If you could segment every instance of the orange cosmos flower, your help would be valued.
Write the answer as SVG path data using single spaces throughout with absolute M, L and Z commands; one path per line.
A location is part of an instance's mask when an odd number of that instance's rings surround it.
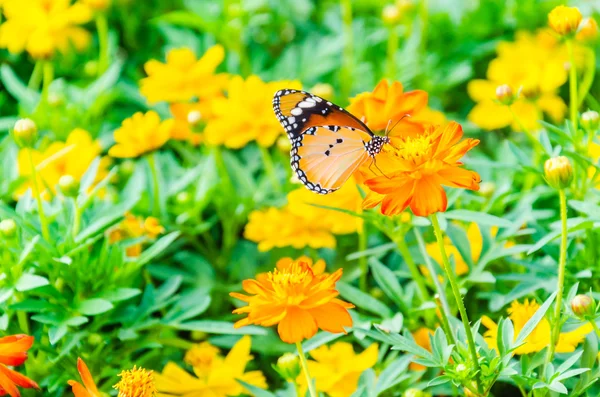
M 69 380 L 68 383 L 72 388 L 72 391 L 75 397 L 100 397 L 101 395 L 95 383 L 87 366 L 84 361 L 80 358 L 78 358 L 77 363 L 77 368 L 81 378 L 83 382 L 83 385 L 78 382 L 73 380 Z
M 27 358 L 27 351 L 33 345 L 34 337 L 22 334 L 18 334 L 0 338 L 0 396 L 8 394 L 12 397 L 20 397 L 20 392 L 17 387 L 40 389 L 37 383 L 25 376 L 9 368 L 8 366 L 18 366 L 23 364 Z
M 384 174 L 365 180 L 366 185 L 372 190 L 363 203 L 363 208 L 371 208 L 381 203 L 381 212 L 386 215 L 400 214 L 409 206 L 416 216 L 427 216 L 433 213 L 446 211 L 447 197 L 442 185 L 477 190 L 479 189 L 480 176 L 475 172 L 460 168 L 462 164 L 459 159 L 480 142 L 475 139 L 467 139 L 459 142 L 463 134 L 461 126 L 455 122 L 450 122 L 446 127 L 429 127 L 421 134 L 406 134 L 400 137 L 391 137 L 391 145 L 386 145 L 377 159 L 378 168 L 382 170 Z
M 399 82 L 393 82 L 390 86 L 387 80 L 383 79 L 378 84 L 372 92 L 362 93 L 351 99 L 347 110 L 359 118 L 363 118 L 368 127 L 375 131 L 385 130 L 388 125 L 392 126 L 399 121 L 398 125 L 393 130 L 413 133 L 423 131 L 423 124 L 417 121 L 420 112 L 426 111 L 428 99 L 428 95 L 425 91 L 417 90 L 409 92 L 403 92 L 403 85 Z M 410 114 L 411 118 L 403 117 Z
M 335 285 L 342 275 L 342 268 L 332 274 L 324 273 L 324 264 L 320 261 L 313 266 L 305 257 L 295 261 L 286 259 L 278 262 L 275 270 L 266 274 L 258 275 L 256 280 L 250 279 L 243 282 L 243 288 L 250 296 L 238 293 L 230 293 L 231 296 L 248 303 L 248 306 L 234 310 L 235 315 L 245 313 L 249 315 L 235 324 L 236 328 L 252 324 L 268 327 L 278 323 L 278 334 L 284 342 L 295 343 L 313 337 L 319 328 L 332 333 L 346 333 L 344 327 L 350 327 L 353 321 L 347 310 L 355 306 L 336 298 L 340 293 L 335 289 Z

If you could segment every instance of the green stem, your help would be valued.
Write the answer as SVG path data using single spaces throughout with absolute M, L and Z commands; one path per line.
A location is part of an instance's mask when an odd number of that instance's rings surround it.
M 595 321 L 593 319 L 589 321 L 591 324 L 597 336 L 600 337 L 600 330 L 597 325 Z
M 590 48 L 585 48 L 586 52 L 585 58 L 586 62 L 585 71 L 581 82 L 579 86 L 578 95 L 578 107 L 581 106 L 587 95 L 591 87 L 595 77 L 596 69 L 596 58 L 595 51 Z
M 367 292 L 368 284 L 368 260 L 367 256 L 363 255 L 359 259 L 359 266 L 361 270 L 361 275 L 359 281 L 359 287 L 363 292 Z M 367 223 L 363 221 L 362 226 L 358 231 L 359 243 L 359 251 L 363 252 L 368 249 L 368 236 L 366 228 L 367 228 Z
M 37 91 L 41 82 L 42 78 L 42 76 L 43 62 L 39 60 L 36 62 L 28 83 L 28 88 Z
M 31 175 L 33 182 L 34 193 L 37 203 L 42 235 L 45 240 L 49 242 L 50 240 L 50 236 L 46 217 L 44 211 L 41 195 L 37 178 L 37 172 L 35 164 L 34 164 L 32 152 L 33 151 L 32 147 L 27 149 L 31 170 Z
M 388 28 L 389 33 L 387 45 L 387 77 L 394 80 L 396 76 L 396 64 L 395 55 L 398 48 L 399 37 L 398 32 L 398 27 L 394 24 Z
M 570 66 L 569 69 L 569 93 L 570 97 L 569 99 L 570 115 L 571 121 L 573 128 L 573 133 L 577 137 L 578 129 L 578 114 L 577 107 L 578 109 L 577 92 L 577 73 L 574 54 L 573 44 L 573 40 L 571 39 L 566 41 L 569 57 Z
M 452 316 L 444 289 L 438 278 L 436 271 L 427 252 L 423 238 L 420 232 L 419 232 L 416 227 L 413 230 L 422 255 L 424 259 L 425 263 L 436 289 L 441 308 L 440 313 L 441 314 L 442 326 L 447 336 L 448 342 L 455 345 L 456 342 L 450 326 L 449 319 Z
M 353 19 L 352 14 L 352 4 L 351 0 L 341 0 L 341 8 L 343 24 L 343 34 L 345 41 L 342 57 L 342 66 L 340 76 L 340 93 L 342 98 L 348 98 L 350 95 L 352 86 L 353 54 L 354 51 L 353 46 L 353 32 L 352 23 Z
M 102 75 L 108 67 L 109 63 L 109 47 L 108 43 L 109 33 L 108 25 L 106 15 L 102 12 L 98 12 L 95 19 L 98 34 L 99 46 L 98 69 L 98 76 Z
M 427 44 L 428 32 L 428 4 L 427 0 L 421 0 L 419 6 L 419 13 L 421 21 L 422 26 L 421 27 L 421 50 L 422 52 L 421 54 L 424 58 L 426 55 Z
M 73 199 L 74 210 L 75 210 L 73 223 L 72 230 L 72 236 L 75 241 L 77 235 L 78 235 L 80 229 L 82 212 L 77 202 L 77 198 Z
M 272 186 L 275 192 L 281 192 L 281 185 L 276 175 L 275 168 L 269 149 L 259 144 L 259 149 L 260 149 L 266 174 L 271 181 Z
M 153 195 L 153 216 L 157 217 L 160 216 L 161 211 L 160 200 L 160 191 L 158 175 L 157 167 L 156 166 L 155 154 L 156 153 L 152 152 L 147 155 L 147 160 L 150 168 L 152 180 Z
M 408 267 L 412 277 L 417 286 L 417 290 L 419 297 L 422 302 L 429 300 L 429 294 L 424 279 L 412 257 L 404 239 L 405 237 L 403 234 L 400 238 L 396 238 L 395 241 L 399 251 L 400 252 Z
M 521 129 L 526 135 L 536 150 L 538 150 L 538 149 L 543 153 L 546 151 L 542 144 L 539 141 L 532 133 L 529 129 L 526 128 L 520 119 L 514 112 L 511 106 L 507 105 L 508 108 L 513 118 L 517 123 Z
M 561 240 L 559 260 L 558 279 L 558 289 L 555 306 L 553 322 L 551 330 L 551 342 L 546 357 L 544 368 L 553 360 L 556 347 L 559 337 L 561 325 L 561 315 L 562 303 L 566 265 L 567 245 L 567 203 L 565 190 L 560 188 L 559 193 L 560 208 L 561 226 Z M 541 373 L 542 377 L 546 371 L 542 371 Z
M 43 62 L 43 80 L 42 99 L 42 103 L 48 103 L 49 86 L 52 82 L 54 78 L 54 68 L 52 62 L 49 60 Z
M 310 375 L 308 367 L 307 360 L 302 347 L 301 342 L 296 342 L 296 345 L 301 363 L 307 382 L 309 391 L 311 397 L 318 397 L 315 385 Z
M 432 213 L 431 219 L 436 239 L 442 258 L 443 265 L 454 295 L 460 314 L 466 334 L 468 346 L 476 373 L 477 390 L 481 390 L 480 377 L 480 369 L 474 339 L 462 295 L 461 295 L 457 279 L 453 269 L 451 268 L 444 245 L 443 236 L 436 213 Z

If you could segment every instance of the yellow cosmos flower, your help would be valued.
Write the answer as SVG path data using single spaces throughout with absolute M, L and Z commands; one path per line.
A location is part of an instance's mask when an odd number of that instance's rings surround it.
M 221 95 L 228 79 L 228 75 L 214 73 L 223 60 L 225 55 L 224 48 L 218 44 L 208 49 L 201 58 L 197 59 L 193 51 L 188 48 L 174 49 L 168 52 L 165 63 L 155 60 L 146 61 L 144 68 L 148 76 L 140 81 L 140 92 L 147 98 L 150 103 L 155 103 L 160 101 L 175 102 L 185 102 L 195 97 L 203 99 Z
M 550 343 L 551 326 L 547 319 L 543 318 L 526 340 L 524 344 L 515 350 L 515 353 L 520 355 L 538 352 L 547 347 Z M 510 308 L 507 311 L 514 326 L 515 339 L 526 323 L 535 313 L 540 306 L 537 302 L 526 300 L 522 304 L 517 301 L 513 301 Z M 587 334 L 593 331 L 592 325 L 588 323 L 570 332 L 564 332 L 559 335 L 559 340 L 556 346 L 556 353 L 562 353 L 573 352 L 578 344 L 582 342 Z M 484 338 L 490 348 L 497 349 L 496 341 L 498 329 L 497 324 L 487 316 L 482 316 L 482 324 L 489 329 L 484 334 Z
M 233 310 L 234 314 L 247 314 L 247 317 L 235 323 L 236 328 L 254 324 L 268 327 L 278 324 L 278 333 L 283 342 L 294 343 L 310 338 L 316 334 L 319 329 L 333 333 L 346 333 L 344 327 L 352 327 L 352 319 L 347 311 L 355 306 L 336 298 L 340 294 L 334 287 L 342 275 L 342 268 L 331 274 L 323 273 L 324 267 L 318 263 L 313 266 L 311 262 L 301 258 L 297 261 L 289 260 L 279 262 L 275 270 L 266 274 L 259 274 L 256 279 L 243 280 L 242 287 L 249 295 L 231 292 L 231 296 L 247 303 L 249 305 Z
M 290 246 L 299 249 L 308 246 L 314 248 L 334 248 L 337 242 L 334 235 L 353 233 L 362 229 L 362 219 L 336 210 L 316 207 L 313 205 L 320 205 L 360 212 L 362 199 L 355 184 L 349 181 L 340 190 L 325 196 L 315 194 L 304 187 L 300 187 L 287 195 L 288 204 L 281 209 L 273 208 L 255 211 L 250 214 L 244 233 L 245 238 L 258 243 L 259 250 L 264 252 L 276 247 L 285 247 Z
M 119 382 L 112 387 L 118 391 L 118 397 L 152 397 L 156 396 L 156 388 L 154 380 L 154 375 L 153 371 L 150 371 L 143 368 L 134 366 L 132 370 L 123 371 L 117 375 L 121 378 Z
M 548 21 L 551 28 L 560 35 L 565 36 L 574 34 L 577 30 L 582 19 L 582 15 L 577 7 L 569 7 L 561 5 L 554 8 L 548 15 Z
M 6 48 L 12 53 L 19 53 L 25 50 L 35 58 L 46 58 L 52 56 L 57 50 L 63 53 L 67 52 L 71 45 L 80 51 L 87 47 L 90 41 L 90 33 L 78 26 L 91 20 L 91 10 L 85 5 L 80 3 L 70 4 L 71 0 L 5 0 L 3 4 L 4 13 L 6 20 L 0 27 L 0 47 Z
M 237 149 L 243 147 L 252 141 L 256 141 L 260 146 L 268 147 L 274 144 L 277 139 L 284 131 L 272 111 L 272 102 L 273 94 L 280 89 L 287 88 L 300 89 L 300 83 L 296 81 L 281 81 L 265 83 L 257 76 L 251 76 L 245 80 L 239 76 L 235 76 L 229 81 L 226 97 L 212 99 L 212 109 L 214 116 L 208 123 L 204 132 L 207 143 L 214 145 L 224 145 L 229 148 Z
M 517 33 L 515 42 L 502 42 L 497 46 L 498 57 L 489 63 L 487 73 L 487 80 L 472 80 L 468 86 L 468 94 L 477 103 L 468 116 L 469 120 L 482 128 L 489 130 L 502 128 L 510 125 L 514 131 L 531 130 L 539 129 L 538 120 L 542 119 L 542 112 L 546 113 L 554 122 L 560 122 L 566 111 L 566 105 L 558 95 L 558 89 L 567 81 L 567 71 L 564 66 L 568 58 L 565 49 L 547 30 L 541 30 L 535 34 L 522 31 Z M 520 96 L 509 106 L 499 103 L 496 98 L 496 88 L 506 84 L 514 94 L 520 91 Z
M 372 344 L 360 354 L 355 353 L 351 343 L 343 342 L 337 342 L 330 346 L 325 345 L 313 350 L 309 353 L 313 360 L 308 360 L 309 373 L 314 377 L 317 390 L 326 394 L 331 397 L 349 397 L 357 388 L 360 375 L 366 370 L 373 367 L 376 364 L 378 356 L 378 344 Z M 305 395 L 307 388 L 306 378 L 303 373 L 296 378 L 301 387 L 301 391 L 300 395 Z
M 66 142 L 54 142 L 43 151 L 25 148 L 19 151 L 18 158 L 19 176 L 27 178 L 15 193 L 16 198 L 22 196 L 28 189 L 33 188 L 33 182 L 29 157 L 30 150 L 37 170 L 37 177 L 41 195 L 45 199 L 49 198 L 49 192 L 55 193 L 60 176 L 69 175 L 79 182 L 94 159 L 101 154 L 102 150 L 100 143 L 92 138 L 86 130 L 76 128 L 68 136 Z M 110 162 L 109 158 L 103 158 L 100 162 L 95 181 L 96 183 L 103 179 L 108 173 L 107 169 Z
M 109 149 L 109 155 L 113 157 L 122 158 L 134 158 L 161 148 L 171 137 L 175 122 L 172 118 L 161 122 L 159 115 L 154 111 L 149 111 L 144 114 L 140 112 L 135 113 L 132 117 L 125 119 L 122 123 L 121 127 L 114 131 L 114 137 L 116 144 Z
M 159 220 L 153 217 L 149 217 L 145 219 L 134 215 L 130 213 L 126 213 L 123 222 L 108 230 L 109 243 L 115 243 L 126 240 L 137 240 L 144 237 L 154 240 L 165 231 L 164 227 L 160 224 Z M 141 254 L 143 242 L 139 241 L 134 244 L 127 245 L 126 254 L 129 257 L 137 257 Z
M 220 354 L 219 349 L 206 342 L 192 348 L 186 355 L 186 362 L 192 366 L 195 377 L 173 362 L 169 362 L 164 368 L 161 374 L 155 374 L 158 397 L 171 397 L 175 396 L 188 397 L 204 396 L 219 397 L 237 396 L 243 393 L 249 394 L 236 379 L 261 388 L 267 387 L 265 378 L 261 371 L 246 371 L 246 367 L 253 358 L 250 354 L 251 340 L 249 336 L 244 336 L 237 342 L 225 357 Z

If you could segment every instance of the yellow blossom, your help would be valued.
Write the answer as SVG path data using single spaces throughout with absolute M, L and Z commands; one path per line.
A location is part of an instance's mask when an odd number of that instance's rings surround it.
M 68 136 L 66 142 L 55 141 L 43 151 L 25 148 L 20 150 L 18 156 L 19 175 L 26 178 L 24 182 L 15 193 L 16 197 L 23 195 L 28 189 L 33 187 L 33 182 L 29 157 L 29 150 L 37 169 L 38 187 L 43 198 L 48 198 L 50 192 L 55 193 L 57 184 L 62 176 L 67 175 L 71 176 L 75 181 L 79 182 L 95 158 L 101 154 L 102 150 L 100 143 L 92 138 L 86 130 L 76 128 Z M 101 159 L 95 180 L 96 184 L 108 174 L 107 168 L 110 161 L 107 157 Z
M 316 195 L 302 186 L 288 194 L 288 204 L 282 208 L 269 208 L 265 210 L 258 210 L 251 213 L 244 234 L 245 238 L 258 243 L 259 251 L 268 251 L 276 247 L 285 247 L 289 246 L 300 249 L 304 247 L 321 248 L 334 248 L 336 244 L 334 235 L 352 233 L 362 229 L 362 219 L 333 209 L 320 208 L 313 205 L 319 205 L 359 212 L 362 199 L 354 183 L 346 183 L 342 188 L 335 192 L 326 196 Z
M 576 39 L 579 41 L 594 41 L 598 36 L 598 24 L 594 18 L 589 17 L 583 19 L 580 24 L 578 34 L 577 32 Z
M 143 368 L 134 366 L 132 370 L 123 371 L 117 375 L 121 378 L 119 382 L 112 387 L 118 391 L 118 397 L 152 397 L 156 396 L 156 390 L 153 371 L 150 371 Z
M 355 353 L 352 344 L 347 342 L 337 342 L 329 346 L 325 345 L 313 350 L 309 353 L 313 360 L 308 360 L 309 373 L 314 377 L 317 390 L 326 394 L 331 397 L 349 397 L 357 388 L 360 375 L 366 370 L 373 367 L 376 364 L 378 356 L 378 348 L 377 344 L 372 344 L 360 354 Z M 296 380 L 301 386 L 301 395 L 305 395 L 307 387 L 306 379 L 304 374 L 300 374 Z
M 548 16 L 548 21 L 551 28 L 560 35 L 565 36 L 574 34 L 577 30 L 582 20 L 582 15 L 577 7 L 568 7 L 563 5 L 559 5 L 550 12 Z
M 515 353 L 520 355 L 538 352 L 547 347 L 550 343 L 550 337 L 551 329 L 550 324 L 546 318 L 543 318 L 526 340 L 524 344 L 515 350 Z M 533 316 L 540 306 L 537 302 L 526 300 L 522 303 L 514 300 L 508 310 L 509 317 L 513 323 L 515 339 L 529 319 Z M 588 323 L 572 331 L 560 333 L 556 349 L 556 353 L 562 353 L 573 352 L 578 344 L 582 342 L 587 334 L 593 331 L 592 325 Z M 496 341 L 498 330 L 498 325 L 487 316 L 483 316 L 481 320 L 483 325 L 489 329 L 484 334 L 484 338 L 490 348 L 497 349 Z
M 146 237 L 150 239 L 156 239 L 158 235 L 164 233 L 164 227 L 159 223 L 158 219 L 151 217 L 144 219 L 127 212 L 124 219 L 121 223 L 108 230 L 109 243 L 116 243 L 125 240 L 137 240 L 143 237 Z M 133 244 L 129 244 L 126 249 L 126 255 L 129 257 L 138 257 L 142 251 L 142 242 L 138 241 Z
M 198 347 L 193 348 L 186 355 L 186 361 L 193 365 L 194 376 L 172 362 L 167 363 L 161 374 L 155 374 L 158 397 L 172 397 L 176 396 L 187 397 L 203 396 L 220 397 L 236 396 L 247 392 L 237 380 L 241 380 L 249 384 L 263 388 L 267 387 L 265 378 L 261 371 L 246 371 L 246 367 L 253 357 L 250 353 L 251 341 L 249 336 L 244 336 L 237 342 L 225 357 L 221 355 L 218 349 L 206 342 Z M 197 355 L 201 356 L 189 358 Z
M 228 75 L 214 73 L 223 60 L 225 55 L 222 45 L 215 45 L 207 50 L 201 58 L 197 59 L 193 51 L 188 48 L 171 49 L 167 54 L 165 63 L 155 60 L 146 61 L 144 68 L 148 76 L 140 81 L 140 92 L 152 103 L 161 101 L 174 102 L 185 102 L 195 97 L 203 99 L 221 95 L 228 79 Z
M 86 24 L 91 18 L 91 11 L 88 6 L 81 3 L 71 4 L 70 0 L 4 0 L 3 7 L 6 20 L 0 27 L 0 47 L 6 48 L 12 53 L 19 53 L 25 50 L 35 58 L 46 58 L 52 56 L 57 50 L 63 53 L 67 52 L 71 45 L 80 51 L 87 47 L 90 41 L 90 33 L 77 25 Z
M 564 47 L 546 30 L 541 30 L 534 34 L 522 31 L 517 32 L 515 42 L 502 42 L 497 46 L 498 57 L 489 63 L 487 73 L 487 80 L 472 80 L 468 86 L 468 94 L 477 103 L 468 116 L 469 120 L 484 129 L 491 130 L 511 126 L 513 130 L 520 131 L 524 128 L 528 130 L 535 130 L 539 128 L 538 120 L 542 119 L 542 112 L 546 113 L 555 122 L 561 121 L 566 111 L 566 105 L 558 95 L 558 89 L 567 81 L 567 71 L 564 66 L 568 58 Z M 496 88 L 502 85 L 507 85 L 513 93 L 521 92 L 509 107 L 497 101 Z
M 207 143 L 214 145 L 224 145 L 229 148 L 237 149 L 243 147 L 252 141 L 256 141 L 260 146 L 268 147 L 274 144 L 277 139 L 284 131 L 272 111 L 272 97 L 277 90 L 285 88 L 300 89 L 300 83 L 295 81 L 264 82 L 257 76 L 250 76 L 245 80 L 239 76 L 234 76 L 228 84 L 227 97 L 216 98 L 212 100 L 212 109 L 214 117 L 208 121 L 204 134 Z
M 140 112 L 135 113 L 132 117 L 125 119 L 122 123 L 121 127 L 114 131 L 114 138 L 116 143 L 109 151 L 109 156 L 120 158 L 132 158 L 137 157 L 160 148 L 170 139 L 175 122 L 172 118 L 161 122 L 159 115 L 154 111 L 149 111 L 144 114 Z

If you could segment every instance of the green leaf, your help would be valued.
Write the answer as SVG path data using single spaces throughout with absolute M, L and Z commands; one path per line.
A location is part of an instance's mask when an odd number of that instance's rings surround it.
M 179 236 L 180 232 L 176 231 L 168 234 L 162 237 L 152 245 L 144 250 L 141 255 L 137 258 L 136 263 L 140 267 L 149 262 L 157 256 L 159 255 L 173 243 Z
M 317 348 L 332 341 L 345 335 L 341 333 L 335 334 L 323 331 L 318 333 L 313 337 L 305 341 L 302 345 L 303 351 L 308 352 Z
M 542 238 L 527 251 L 527 255 L 530 255 L 543 247 L 547 244 L 561 235 L 560 229 L 555 231 L 551 232 L 546 235 Z M 589 229 L 594 227 L 595 221 L 586 220 L 588 221 L 583 221 L 567 229 L 567 234 L 581 230 Z
M 505 219 L 488 214 L 480 212 L 460 209 L 456 210 L 448 211 L 442 215 L 447 219 L 451 219 L 470 222 L 474 222 L 480 225 L 502 227 L 511 227 L 513 223 Z
M 513 345 L 514 350 L 515 349 L 522 345 L 530 334 L 544 317 L 547 311 L 554 300 L 558 292 L 554 292 L 540 307 L 535 313 L 527 322 L 523 327 L 519 333 Z
M 343 282 L 337 282 L 337 288 L 341 296 L 358 307 L 384 318 L 388 318 L 393 315 L 392 311 L 383 303 L 371 296 L 363 292 L 357 288 Z
M 256 397 L 276 397 L 276 395 L 266 390 L 253 385 L 247 383 L 239 379 L 235 379 L 236 381 L 242 385 L 246 389 L 251 392 L 252 395 Z
M 374 279 L 388 297 L 397 304 L 404 314 L 408 314 L 409 310 L 403 298 L 404 294 L 401 286 L 394 272 L 381 263 L 378 259 L 371 257 L 368 262 L 372 270 Z
M 199 331 L 212 334 L 248 335 L 266 335 L 267 331 L 265 328 L 256 326 L 247 326 L 235 329 L 232 322 L 209 320 L 199 320 L 173 325 L 171 325 L 175 328 L 180 330 Z
M 110 310 L 114 307 L 112 303 L 107 300 L 98 298 L 92 298 L 94 299 L 89 299 L 82 302 L 77 306 L 76 310 L 85 315 L 95 315 L 100 314 L 106 312 Z
M 21 292 L 30 290 L 50 284 L 47 278 L 38 275 L 30 274 L 25 273 L 21 276 L 17 282 L 15 286 L 16 290 Z
M 6 89 L 11 95 L 17 99 L 20 104 L 27 110 L 27 113 L 32 113 L 36 105 L 40 99 L 40 93 L 28 88 L 19 78 L 9 65 L 5 63 L 0 68 L 0 77 Z
M 61 339 L 65 336 L 68 330 L 68 328 L 66 324 L 60 324 L 60 325 L 49 328 L 48 332 L 49 340 L 51 345 L 54 345 Z
M 99 297 L 107 300 L 113 302 L 119 302 L 127 300 L 140 294 L 142 290 L 135 288 L 119 288 L 114 290 L 103 292 Z

